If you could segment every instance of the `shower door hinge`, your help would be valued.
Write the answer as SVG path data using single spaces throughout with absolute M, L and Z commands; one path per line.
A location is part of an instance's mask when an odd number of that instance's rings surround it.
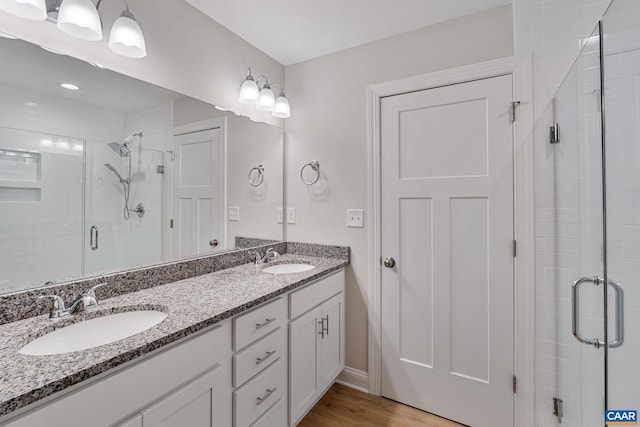
M 553 400 L 553 415 L 555 415 L 556 416 L 558 420 L 558 424 L 561 424 L 563 416 L 563 400 L 556 397 L 554 397 Z
M 513 375 L 513 383 L 512 381 L 513 393 L 516 394 L 517 392 L 517 376 L 515 375 Z
M 517 107 L 521 104 L 521 101 L 513 101 L 511 104 L 511 122 L 513 123 L 515 122 L 517 117 L 516 116 Z
M 517 241 L 514 239 L 512 243 L 512 247 L 513 257 L 516 258 L 517 256 Z
M 174 220 L 172 219 L 170 219 L 170 228 L 173 229 L 174 227 Z

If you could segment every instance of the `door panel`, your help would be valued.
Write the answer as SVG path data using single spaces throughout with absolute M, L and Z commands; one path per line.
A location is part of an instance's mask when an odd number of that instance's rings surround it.
M 224 247 L 224 211 L 222 198 L 223 174 L 223 160 L 221 134 L 220 128 L 175 136 L 174 141 L 174 156 L 173 212 L 174 226 L 172 240 L 172 257 L 182 257 L 212 252 L 217 247 Z M 215 239 L 220 243 L 215 246 L 209 245 Z
M 383 360 L 382 395 L 475 427 L 511 426 L 513 422 L 513 228 L 513 140 L 509 109 L 512 98 L 512 76 L 494 78 L 384 98 L 381 105 L 382 119 L 382 238 L 383 256 L 395 257 L 397 265 L 382 271 L 382 338 Z

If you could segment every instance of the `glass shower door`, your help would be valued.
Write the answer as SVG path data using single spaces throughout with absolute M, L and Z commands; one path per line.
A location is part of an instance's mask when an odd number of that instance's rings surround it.
M 605 389 L 604 362 L 605 352 L 601 345 L 604 333 L 603 278 L 605 274 L 602 256 L 603 244 L 603 217 L 600 101 L 599 33 L 595 32 L 585 40 L 583 50 L 536 127 L 536 185 L 537 281 L 536 368 L 536 426 L 562 426 L 581 427 L 602 425 Z
M 619 342 L 608 347 L 608 410 L 640 410 L 640 404 L 640 283 L 640 5 L 638 0 L 614 0 L 602 22 L 604 34 L 603 48 L 606 139 L 607 254 L 608 277 L 619 284 L 624 293 L 617 295 L 610 291 L 608 309 L 609 343 L 619 337 Z
M 86 159 L 85 209 L 85 275 L 128 268 L 163 261 L 163 238 L 164 176 L 159 166 L 163 166 L 163 152 L 134 146 L 123 150 L 115 143 L 108 144 L 87 140 Z

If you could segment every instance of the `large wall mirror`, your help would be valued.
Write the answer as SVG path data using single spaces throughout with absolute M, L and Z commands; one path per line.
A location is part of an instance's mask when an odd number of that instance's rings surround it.
M 67 280 L 258 244 L 283 238 L 283 225 L 278 220 L 278 210 L 283 204 L 283 130 L 220 110 L 211 105 L 67 56 L 58 54 L 20 40 L 0 38 L 0 56 L 4 59 L 0 68 L 0 294 Z

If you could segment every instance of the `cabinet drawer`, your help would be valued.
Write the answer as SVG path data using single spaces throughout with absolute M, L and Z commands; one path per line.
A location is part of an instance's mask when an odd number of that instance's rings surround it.
M 285 386 L 286 388 L 286 372 L 284 360 L 280 360 L 239 389 L 233 392 L 234 416 L 234 427 L 247 427 L 270 408 L 277 401 L 286 397 Z
M 285 355 L 285 336 L 283 327 L 279 329 L 258 341 L 252 344 L 240 352 L 233 356 L 233 381 L 234 387 L 238 387 L 257 374 Z
M 251 427 L 283 427 L 287 425 L 287 420 L 286 403 L 285 399 L 281 399 L 253 424 L 252 423 Z
M 301 315 L 330 298 L 334 295 L 344 290 L 345 280 L 344 268 L 327 277 L 321 279 L 298 291 L 292 292 L 289 297 L 290 299 L 290 319 L 293 319 Z
M 240 350 L 249 344 L 265 336 L 271 332 L 283 326 L 285 322 L 286 312 L 285 299 L 279 299 L 257 309 L 237 317 L 233 320 L 234 332 L 234 351 Z

